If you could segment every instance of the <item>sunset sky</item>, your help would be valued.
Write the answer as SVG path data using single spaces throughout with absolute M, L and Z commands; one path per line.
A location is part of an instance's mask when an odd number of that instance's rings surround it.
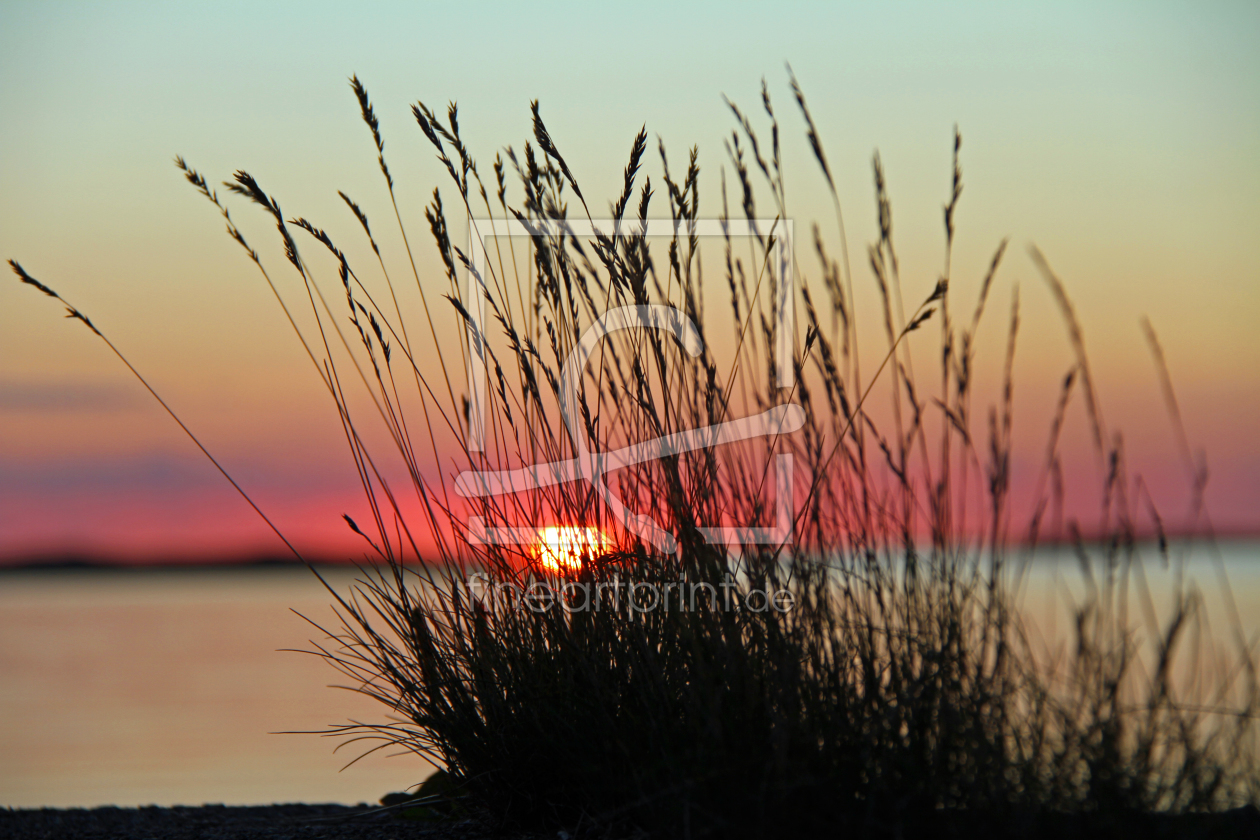
M 815 220 L 833 230 L 830 199 L 809 150 L 783 65 L 789 61 L 809 98 L 843 204 L 860 308 L 877 305 L 864 248 L 877 237 L 870 160 L 877 148 L 886 170 L 907 298 L 927 295 L 940 271 L 953 128 L 961 130 L 964 183 L 953 268 L 955 290 L 970 306 L 995 246 L 1011 238 L 984 339 L 999 347 L 1013 285 L 1019 283 L 1023 320 L 1016 370 L 1017 479 L 1036 469 L 1056 388 L 1072 359 L 1063 324 L 1027 252 L 1036 243 L 1076 301 L 1109 427 L 1123 431 L 1130 460 L 1168 512 L 1184 507 L 1186 481 L 1139 321 L 1147 315 L 1161 337 L 1191 440 L 1209 459 L 1209 506 L 1220 529 L 1260 534 L 1260 7 L 1253 3 L 932 4 L 634 4 L 603 9 L 593 4 L 512 4 L 475 13 L 458 4 L 304 4 L 5 3 L 0 11 L 0 250 L 92 317 L 294 542 L 323 556 L 361 553 L 339 514 L 363 517 L 365 507 L 335 409 L 267 289 L 213 211 L 171 164 L 177 153 L 216 183 L 246 168 L 284 208 L 352 239 L 356 227 L 336 194 L 343 189 L 363 206 L 388 253 L 403 253 L 372 143 L 346 79 L 356 72 L 372 94 L 420 271 L 441 289 L 441 267 L 422 213 L 435 185 L 455 195 L 408 110 L 419 99 L 440 110 L 458 100 L 461 129 L 486 176 L 495 152 L 530 139 L 532 98 L 594 210 L 615 198 L 633 136 L 646 123 L 650 141 L 644 170 L 657 182 L 659 134 L 676 168 L 699 145 L 702 217 L 717 215 L 724 140 L 735 126 L 722 94 L 758 116 L 763 75 L 782 126 L 789 210 L 801 232 Z M 0 562 L 75 553 L 133 560 L 283 553 L 283 547 L 101 341 L 47 298 L 8 275 L 0 284 Z M 258 209 L 233 199 L 232 215 L 278 279 L 291 284 L 274 232 Z M 1084 441 L 1078 416 L 1068 443 Z

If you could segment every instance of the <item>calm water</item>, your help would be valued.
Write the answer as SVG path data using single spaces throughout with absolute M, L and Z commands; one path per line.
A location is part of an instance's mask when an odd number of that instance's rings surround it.
M 344 770 L 340 769 L 364 748 L 351 744 L 334 755 L 335 739 L 272 732 L 317 729 L 351 720 L 383 721 L 388 709 L 364 697 L 326 686 L 342 682 L 340 676 L 316 657 L 279 650 L 304 647 L 321 635 L 290 610 L 323 622 L 332 619 L 328 593 L 302 567 L 265 569 L 20 572 L 0 573 L 0 805 L 20 807 L 162 804 L 309 802 L 368 802 L 422 780 L 432 769 L 417 756 L 377 753 Z M 1043 637 L 1062 637 L 1069 625 L 1064 604 L 1081 598 L 1085 588 L 1074 559 L 1048 554 L 1036 563 L 1025 585 L 1025 605 Z M 1252 640 L 1260 633 L 1260 543 L 1226 543 L 1220 548 L 1245 635 Z M 1218 638 L 1230 637 L 1232 626 L 1212 560 L 1200 552 L 1186 567 L 1203 595 L 1205 616 Z M 1171 575 L 1149 560 L 1146 571 L 1156 609 L 1165 616 Z M 331 579 L 344 592 L 355 572 L 337 571 Z M 1189 658 L 1201 665 L 1212 656 Z
M 322 635 L 289 610 L 293 608 L 322 623 L 332 618 L 329 595 L 305 567 L 225 570 L 75 571 L 0 574 L 0 806 L 39 806 L 307 802 L 375 803 L 383 794 L 420 782 L 432 769 L 415 755 L 388 756 L 385 749 L 341 771 L 364 747 L 351 744 L 334 754 L 337 740 L 304 734 L 268 734 L 289 730 L 316 730 L 351 719 L 383 721 L 387 707 L 353 693 L 328 687 L 344 680 L 317 657 L 278 650 L 304 647 Z M 332 576 L 342 590 L 354 574 L 338 571 Z

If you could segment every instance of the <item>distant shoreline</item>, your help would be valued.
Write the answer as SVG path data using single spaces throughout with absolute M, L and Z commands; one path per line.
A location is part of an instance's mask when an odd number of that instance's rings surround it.
M 196 571 L 230 569 L 256 569 L 305 568 L 307 564 L 319 568 L 351 568 L 364 564 L 363 560 L 322 557 L 311 558 L 306 564 L 291 557 L 262 555 L 249 557 L 204 558 L 200 559 L 157 561 L 128 561 L 115 558 L 86 555 L 50 555 L 7 559 L 0 559 L 0 573 L 15 571 L 58 571 L 65 570 L 142 571 L 149 570 Z
M 177 570 L 196 571 L 200 570 L 302 568 L 308 564 L 317 568 L 350 568 L 370 562 L 366 559 L 328 556 L 310 556 L 305 564 L 289 555 L 274 554 L 131 561 L 113 556 L 78 553 L 58 554 L 41 554 L 0 557 L 0 574 L 8 572 L 94 570 L 110 571 Z M 1237 533 L 1216 534 L 1214 542 L 1224 548 L 1239 548 L 1249 545 L 1260 546 L 1260 533 L 1240 529 Z M 1187 544 L 1207 545 L 1211 541 L 1204 537 L 1192 535 L 1175 536 L 1170 534 L 1166 537 L 1171 548 Z M 1064 541 L 1040 540 L 1037 551 L 1053 551 L 1071 548 L 1072 543 Z M 1145 534 L 1136 542 L 1140 548 L 1157 551 L 1157 539 Z M 1086 539 L 1084 545 L 1088 548 L 1099 546 L 1097 541 Z M 1013 552 L 1021 551 L 1023 546 L 1015 544 L 1008 548 Z M 408 567 L 422 564 L 404 563 Z

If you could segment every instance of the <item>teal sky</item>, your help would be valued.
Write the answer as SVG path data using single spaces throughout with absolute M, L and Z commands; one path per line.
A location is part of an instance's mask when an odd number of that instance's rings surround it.
M 346 77 L 359 73 L 375 100 L 405 214 L 423 234 L 422 207 L 443 175 L 407 112 L 409 103 L 459 101 L 462 129 L 486 175 L 496 150 L 529 138 L 529 101 L 534 98 L 594 209 L 614 196 L 633 134 L 645 123 L 680 166 L 690 145 L 700 145 L 703 211 L 716 215 L 723 140 L 734 126 L 721 94 L 759 115 L 759 81 L 765 76 L 783 127 L 789 206 L 799 223 L 830 222 L 829 202 L 805 143 L 782 65 L 790 61 L 808 96 L 842 195 L 858 286 L 871 286 L 861 255 L 874 233 L 870 157 L 878 147 L 888 172 L 897 238 L 909 289 L 930 289 L 939 270 L 952 126 L 963 131 L 964 192 L 955 273 L 960 288 L 973 290 L 998 239 L 1012 237 L 1001 302 L 1018 280 L 1027 312 L 1021 368 L 1035 418 L 1039 396 L 1069 363 L 1062 331 L 1024 249 L 1036 241 L 1074 294 L 1114 420 L 1150 451 L 1149 469 L 1174 474 L 1159 454 L 1169 441 L 1137 319 L 1147 313 L 1161 333 L 1197 439 L 1208 442 L 1223 519 L 1260 529 L 1260 451 L 1252 431 L 1260 404 L 1260 7 L 1253 3 L 692 4 L 338 5 L 313 3 L 4 3 L 0 6 L 0 257 L 14 257 L 89 313 L 294 527 L 333 519 L 357 492 L 327 398 L 220 224 L 169 164 L 178 152 L 216 181 L 248 168 L 291 214 L 344 226 L 335 190 L 346 189 L 384 229 L 388 206 Z M 0 285 L 0 555 L 100 547 L 169 551 L 191 527 L 206 548 L 266 545 L 267 535 L 91 336 L 60 319 L 56 305 L 14 282 Z M 264 221 L 242 204 L 233 210 L 248 235 L 272 248 Z

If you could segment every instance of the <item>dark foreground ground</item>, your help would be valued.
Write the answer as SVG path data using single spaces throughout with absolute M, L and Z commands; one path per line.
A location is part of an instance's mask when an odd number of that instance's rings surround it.
M 367 806 L 313 805 L 286 805 L 247 807 L 205 806 L 201 807 L 0 810 L 0 838 L 19 840 L 75 840 L 79 838 L 117 838 L 121 840 L 307 840 L 312 837 L 345 840 L 459 840 L 618 840 L 649 837 L 639 832 L 603 831 L 528 833 L 500 831 L 487 822 L 471 819 L 443 822 L 402 819 L 391 813 L 369 813 Z M 1095 838 L 1250 838 L 1260 840 L 1260 810 L 1250 806 L 1221 814 L 1176 816 L 1138 815 L 1081 816 L 1056 814 L 995 819 L 981 815 L 952 812 L 866 825 L 854 831 L 835 828 L 820 831 L 769 833 L 762 836 L 907 838 L 970 838 L 1033 838 L 1076 840 Z
M 469 820 L 440 823 L 402 819 L 390 813 L 368 813 L 374 809 L 336 805 L 283 805 L 248 807 L 208 806 L 198 807 L 171 807 L 15 810 L 0 809 L 0 838 L 7 840 L 76 840 L 80 838 L 105 838 L 123 840 L 313 840 L 320 838 L 343 840 L 505 840 L 535 840 L 537 835 L 503 833 L 482 822 Z

